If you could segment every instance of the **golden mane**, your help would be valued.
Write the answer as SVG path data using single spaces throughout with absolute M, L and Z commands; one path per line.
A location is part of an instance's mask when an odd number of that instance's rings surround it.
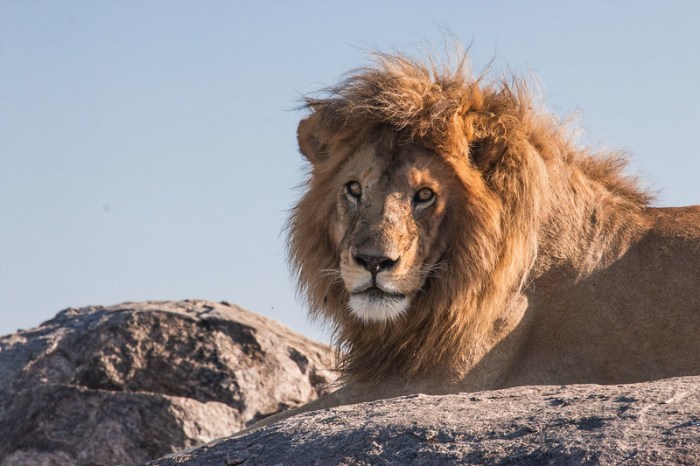
M 290 263 L 298 275 L 299 289 L 306 297 L 312 314 L 330 320 L 342 355 L 339 359 L 343 377 L 356 381 L 378 381 L 391 376 L 405 378 L 435 374 L 455 380 L 463 376 L 501 338 L 502 312 L 510 297 L 563 257 L 575 259 L 574 275 L 581 275 L 615 260 L 647 226 L 640 215 L 650 197 L 624 172 L 625 156 L 618 152 L 596 152 L 576 146 L 567 128 L 556 117 L 539 110 L 524 80 L 490 82 L 470 75 L 465 57 L 461 57 L 454 66 L 425 63 L 400 55 L 377 54 L 375 65 L 358 70 L 320 97 L 306 99 L 310 116 L 300 124 L 300 145 L 304 154 L 315 154 L 307 191 L 293 211 L 289 224 Z M 350 152 L 388 129 L 399 142 L 416 142 L 434 151 L 448 163 L 463 186 L 464 198 L 451 201 L 452 212 L 443 232 L 450 245 L 446 254 L 448 271 L 429 278 L 407 317 L 390 322 L 363 323 L 346 312 L 346 291 L 332 274 L 323 272 L 338 268 L 338 254 L 331 239 L 335 192 L 331 182 Z

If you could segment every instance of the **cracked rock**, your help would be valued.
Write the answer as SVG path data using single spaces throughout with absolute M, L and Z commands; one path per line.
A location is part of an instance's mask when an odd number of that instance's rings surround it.
M 93 465 L 136 464 L 231 434 L 270 414 L 308 402 L 327 392 L 333 381 L 331 348 L 308 339 L 276 322 L 229 304 L 200 301 L 127 303 L 115 306 L 67 309 L 39 327 L 0 338 L 0 465 Z

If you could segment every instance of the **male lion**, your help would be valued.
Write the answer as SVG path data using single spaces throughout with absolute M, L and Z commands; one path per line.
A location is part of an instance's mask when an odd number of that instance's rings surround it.
M 310 115 L 298 125 L 299 148 L 312 165 L 308 189 L 292 213 L 289 230 L 291 259 L 312 312 L 332 321 L 341 352 L 339 365 L 343 389 L 301 409 L 305 410 L 414 392 L 440 393 L 492 389 L 526 384 L 627 383 L 700 373 L 700 207 L 650 208 L 648 195 L 624 172 L 624 155 L 614 152 L 597 152 L 577 146 L 557 119 L 535 108 L 531 94 L 520 80 L 491 84 L 469 77 L 463 59 L 456 67 L 427 65 L 399 55 L 378 55 L 375 66 L 357 71 L 320 98 L 307 99 Z

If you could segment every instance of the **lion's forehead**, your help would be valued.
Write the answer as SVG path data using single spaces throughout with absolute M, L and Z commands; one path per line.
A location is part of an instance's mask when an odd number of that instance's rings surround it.
M 400 193 L 408 192 L 412 189 L 425 186 L 432 187 L 440 184 L 440 172 L 444 171 L 444 165 L 438 157 L 426 149 L 416 145 L 410 145 L 388 152 L 388 149 L 378 145 L 364 145 L 353 154 L 343 176 L 348 179 L 355 177 L 368 189 L 375 190 L 374 194 L 388 197 Z

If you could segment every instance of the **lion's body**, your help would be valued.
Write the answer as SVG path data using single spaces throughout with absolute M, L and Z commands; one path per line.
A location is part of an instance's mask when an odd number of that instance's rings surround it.
M 532 99 L 522 83 L 491 85 L 470 79 L 459 65 L 455 71 L 433 69 L 400 56 L 380 56 L 378 67 L 362 70 L 331 90 L 328 98 L 309 100 L 312 115 L 299 125 L 300 148 L 313 165 L 308 190 L 294 211 L 290 224 L 290 252 L 312 312 L 332 321 L 343 354 L 339 361 L 344 388 L 303 410 L 420 391 L 432 393 L 490 389 L 526 384 L 623 383 L 700 373 L 700 207 L 655 210 L 635 180 L 623 174 L 624 158 L 618 153 L 593 153 L 572 143 L 565 129 L 552 117 L 533 109 Z
M 645 209 L 651 226 L 617 261 L 575 281 L 557 269 L 547 271 L 526 290 L 532 315 L 526 338 L 518 344 L 510 369 L 504 381 L 505 385 L 590 383 L 627 383 L 700 373 L 700 207 Z

